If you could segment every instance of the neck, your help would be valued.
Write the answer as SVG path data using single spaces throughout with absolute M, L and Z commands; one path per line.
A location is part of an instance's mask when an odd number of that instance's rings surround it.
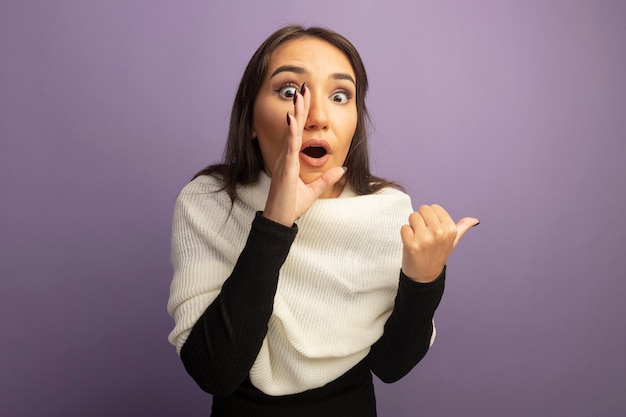
M 346 184 L 346 178 L 342 178 L 330 188 L 322 194 L 319 198 L 324 199 L 332 198 L 336 198 L 340 196 L 344 189 Z

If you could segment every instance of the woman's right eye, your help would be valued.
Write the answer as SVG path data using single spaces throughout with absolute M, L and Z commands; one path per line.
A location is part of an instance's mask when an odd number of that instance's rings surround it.
M 297 88 L 294 86 L 282 86 L 278 91 L 279 95 L 284 98 L 290 99 L 294 99 L 293 98 L 296 93 Z

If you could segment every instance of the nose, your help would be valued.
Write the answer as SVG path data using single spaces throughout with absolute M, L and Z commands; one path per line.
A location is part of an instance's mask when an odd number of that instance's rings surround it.
M 327 104 L 323 97 L 318 97 L 320 95 L 312 94 L 311 98 L 309 111 L 305 125 L 305 129 L 316 130 L 323 130 L 328 128 L 328 117 L 326 105 Z M 312 91 L 308 89 L 308 91 Z

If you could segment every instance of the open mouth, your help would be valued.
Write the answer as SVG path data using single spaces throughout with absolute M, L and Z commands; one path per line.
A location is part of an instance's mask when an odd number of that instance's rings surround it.
M 327 154 L 327 150 L 324 147 L 320 146 L 308 146 L 302 150 L 302 153 L 312 158 L 318 159 L 323 157 Z
M 300 154 L 301 161 L 307 165 L 314 168 L 319 168 L 325 166 L 332 152 L 329 144 L 324 139 L 309 139 L 303 143 Z

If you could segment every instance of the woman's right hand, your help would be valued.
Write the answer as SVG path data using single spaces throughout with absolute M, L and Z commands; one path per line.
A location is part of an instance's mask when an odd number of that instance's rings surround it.
M 302 136 L 307 121 L 310 105 L 311 93 L 307 94 L 307 88 L 303 86 L 302 93 L 295 91 L 297 97 L 294 107 L 294 114 L 287 113 L 285 122 L 287 129 L 285 141 L 282 151 L 277 160 L 272 171 L 270 188 L 263 216 L 271 220 L 289 227 L 303 214 L 308 210 L 315 200 L 340 180 L 346 171 L 341 167 L 331 168 L 311 183 L 305 184 L 300 177 L 300 154 L 302 143 Z

